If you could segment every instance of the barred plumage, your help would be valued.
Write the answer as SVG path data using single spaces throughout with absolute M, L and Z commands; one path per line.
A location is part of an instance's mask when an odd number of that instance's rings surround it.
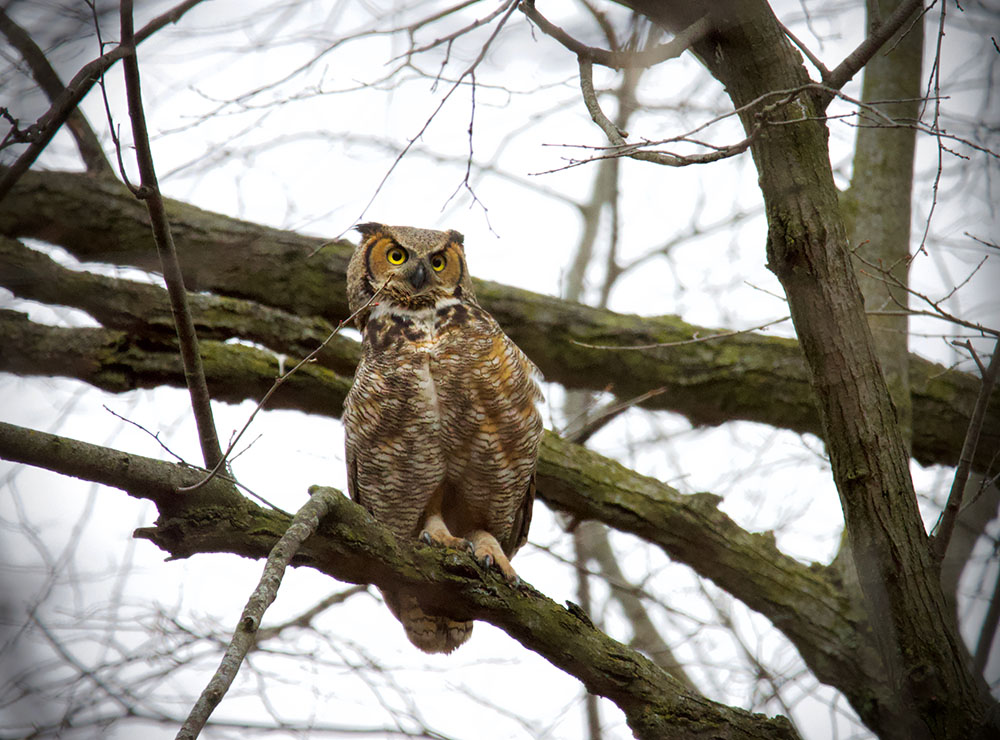
M 517 578 L 508 560 L 526 541 L 534 494 L 534 471 L 542 426 L 536 403 L 541 398 L 533 365 L 476 301 L 466 265 L 461 233 L 362 223 L 362 238 L 348 268 L 348 294 L 352 312 L 365 304 L 380 287 L 383 292 L 356 319 L 363 336 L 363 354 L 344 408 L 349 489 L 352 496 L 401 539 L 419 538 L 439 545 L 471 548 L 482 564 L 495 565 L 510 582 Z M 449 652 L 467 639 L 473 624 L 425 614 L 413 593 L 403 591 L 384 593 L 388 605 L 403 624 L 410 641 L 426 652 Z

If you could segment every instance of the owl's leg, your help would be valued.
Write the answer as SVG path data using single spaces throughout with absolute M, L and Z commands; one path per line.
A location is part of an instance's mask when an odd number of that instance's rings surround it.
M 442 546 L 451 547 L 462 550 L 472 550 L 472 543 L 463 538 L 453 536 L 448 529 L 440 513 L 431 513 L 425 520 L 423 529 L 419 538 L 427 544 L 436 544 Z
M 475 530 L 470 537 L 473 547 L 473 553 L 477 560 L 488 568 L 495 564 L 508 582 L 517 585 L 520 580 L 499 543 L 492 534 L 484 530 Z

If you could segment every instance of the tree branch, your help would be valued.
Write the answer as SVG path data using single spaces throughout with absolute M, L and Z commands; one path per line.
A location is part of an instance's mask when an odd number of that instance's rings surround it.
M 121 331 L 98 328 L 68 328 L 47 326 L 29 321 L 23 313 L 0 309 L 0 335 L 3 339 L 3 349 L 0 353 L 0 371 L 24 375 L 60 376 L 74 378 L 109 392 L 121 393 L 140 388 L 154 388 L 166 385 L 187 388 L 175 338 L 133 335 Z M 258 400 L 269 391 L 282 369 L 278 359 L 273 353 L 255 348 L 206 340 L 200 346 L 209 389 L 216 400 L 237 404 L 249 399 Z M 271 401 L 271 408 L 290 409 L 339 417 L 352 380 L 317 364 L 308 364 L 288 379 Z
M 981 389 L 971 416 L 968 429 L 947 502 L 931 542 L 932 553 L 939 568 L 947 550 L 961 505 L 962 500 L 972 467 L 972 463 L 978 443 L 985 414 L 1000 371 L 1000 338 L 994 345 L 993 353 L 990 363 L 983 371 Z
M 623 315 L 477 279 L 476 296 L 549 379 L 570 388 L 605 389 L 609 378 L 615 378 L 614 392 L 621 398 L 636 397 L 661 386 L 666 391 L 647 400 L 643 407 L 680 412 L 696 425 L 712 425 L 732 420 L 748 420 L 821 436 L 823 432 L 800 348 L 794 340 L 756 335 L 735 336 L 705 343 L 624 353 L 589 349 L 580 343 L 625 346 L 678 342 L 719 332 L 685 323 L 676 318 Z M 350 314 L 346 299 L 346 267 L 355 245 L 347 242 L 329 242 L 221 216 L 167 199 L 187 288 L 254 300 L 305 317 L 321 316 L 333 324 Z M 31 172 L 0 206 L 0 234 L 40 238 L 66 248 L 75 258 L 157 270 L 156 258 L 148 251 L 148 225 L 145 211 L 121 184 L 64 172 Z M 909 365 L 914 418 L 913 457 L 923 464 L 956 465 L 980 383 L 970 375 L 951 371 L 910 354 Z M 992 461 L 985 451 L 1000 446 L 1000 401 L 998 397 L 988 410 L 975 470 L 987 470 Z M 306 258 L 322 245 L 321 254 Z
M 288 527 L 268 554 L 261 578 L 245 606 L 219 667 L 198 699 L 176 735 L 177 740 L 193 740 L 198 737 L 212 713 L 229 689 L 250 649 L 255 645 L 264 613 L 275 599 L 286 569 L 306 539 L 313 535 L 321 521 L 336 503 L 332 498 L 340 493 L 328 488 L 314 488 L 309 500 L 295 515 Z
M 16 48 L 31 70 L 32 75 L 50 102 L 54 105 L 66 92 L 66 88 L 42 51 L 26 31 L 9 17 L 5 9 L 0 9 L 0 30 L 12 45 Z M 66 121 L 88 172 L 97 175 L 112 175 L 113 171 L 98 138 L 85 117 L 78 108 L 72 108 L 68 115 Z
M 779 552 L 771 536 L 748 533 L 717 508 L 718 497 L 708 494 L 687 496 L 658 481 L 642 476 L 605 457 L 545 432 L 540 452 L 537 474 L 538 495 L 548 506 L 582 520 L 593 519 L 657 545 L 671 558 L 684 563 L 766 616 L 794 643 L 817 676 L 876 712 L 882 700 L 857 678 L 868 675 L 876 685 L 880 669 L 858 645 L 864 634 L 863 616 L 855 613 L 848 599 L 832 584 L 824 567 L 806 566 Z M 123 333 L 100 329 L 62 329 L 34 324 L 18 313 L 0 311 L 0 335 L 10 339 L 6 347 L 37 347 L 37 354 L 0 353 L 0 371 L 39 372 L 38 364 L 50 364 L 64 372 L 113 391 L 167 384 L 183 387 L 183 377 L 173 343 L 147 350 L 149 340 L 134 342 Z M 277 362 L 261 350 L 205 341 L 206 366 L 214 397 L 234 403 L 261 395 L 271 386 Z M 272 400 L 272 406 L 339 416 L 351 382 L 312 364 L 293 377 Z
M 635 51 L 606 50 L 586 45 L 574 38 L 563 29 L 552 23 L 535 8 L 534 0 L 523 0 L 517 8 L 543 32 L 553 38 L 566 48 L 582 59 L 614 69 L 619 70 L 631 67 L 650 67 L 668 60 L 678 57 L 694 43 L 701 39 L 711 28 L 707 15 L 697 20 L 685 29 L 677 32 L 671 41 L 651 48 Z
M 187 300 L 187 295 L 162 196 L 159 189 L 152 157 L 142 101 L 139 70 L 133 24 L 131 0 L 122 0 L 120 7 L 121 35 L 120 48 L 124 49 L 123 65 L 127 99 L 141 184 L 135 195 L 146 203 L 162 273 L 166 284 L 179 343 L 180 352 L 205 466 L 214 469 L 222 464 L 223 458 L 211 407 L 211 401 L 199 352 L 197 335 Z
M 82 67 L 67 86 L 65 90 L 36 124 L 37 134 L 28 147 L 11 166 L 0 172 L 0 201 L 3 201 L 14 185 L 28 170 L 70 114 L 79 104 L 102 74 L 127 53 L 120 45 Z M 135 43 L 140 43 L 169 23 L 174 23 L 187 11 L 201 2 L 201 0 L 186 0 L 170 10 L 156 17 L 135 34 Z
M 316 535 L 305 541 L 292 563 L 309 566 L 349 583 L 372 583 L 380 587 L 419 586 L 421 607 L 459 619 L 481 619 L 500 627 L 526 647 L 582 681 L 589 691 L 609 698 L 623 710 L 634 733 L 640 738 L 732 739 L 798 738 L 785 718 L 769 719 L 693 696 L 648 659 L 617 642 L 525 584 L 515 590 L 494 573 L 482 569 L 469 554 L 397 541 L 360 507 L 330 488 L 325 491 L 331 510 Z M 199 473 L 180 466 L 0 423 L 0 456 L 117 487 L 134 496 L 153 500 L 161 511 L 155 527 L 138 529 L 134 535 L 149 540 L 178 559 L 205 552 L 228 552 L 261 559 L 287 529 L 288 517 L 262 509 L 212 482 L 192 496 L 177 496 L 172 489 L 195 481 Z
M 837 91 L 851 80 L 919 8 L 922 14 L 923 0 L 905 0 L 867 36 L 863 42 L 822 80 L 827 86 Z M 817 96 L 819 110 L 825 109 L 833 98 L 833 94 L 828 92 L 819 92 Z

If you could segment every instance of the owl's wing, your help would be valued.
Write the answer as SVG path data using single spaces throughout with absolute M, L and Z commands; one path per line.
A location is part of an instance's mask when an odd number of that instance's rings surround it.
M 505 553 L 508 557 L 512 557 L 527 541 L 530 524 L 532 518 L 533 506 L 535 495 L 535 473 L 533 472 L 530 479 L 527 491 L 515 515 L 509 537 L 502 545 Z
M 355 380 L 344 404 L 342 419 L 345 435 L 345 451 L 348 493 L 353 501 L 371 511 L 372 502 L 364 499 L 359 481 L 359 464 L 371 442 L 369 438 L 372 427 L 370 420 L 372 413 L 372 400 L 377 397 L 378 388 L 374 387 L 374 378 L 369 372 L 368 365 L 363 358 L 356 369 Z

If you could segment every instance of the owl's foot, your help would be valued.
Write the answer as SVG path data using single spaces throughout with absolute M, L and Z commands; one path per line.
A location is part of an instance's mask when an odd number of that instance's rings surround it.
M 453 536 L 450 532 L 439 514 L 431 514 L 425 521 L 423 530 L 420 535 L 420 539 L 427 544 L 455 548 L 461 550 L 473 551 L 473 544 L 464 538 Z
M 520 584 L 520 580 L 498 542 L 492 534 L 483 530 L 476 530 L 471 536 L 474 557 L 486 568 L 495 567 L 500 570 L 507 582 L 516 586 Z

